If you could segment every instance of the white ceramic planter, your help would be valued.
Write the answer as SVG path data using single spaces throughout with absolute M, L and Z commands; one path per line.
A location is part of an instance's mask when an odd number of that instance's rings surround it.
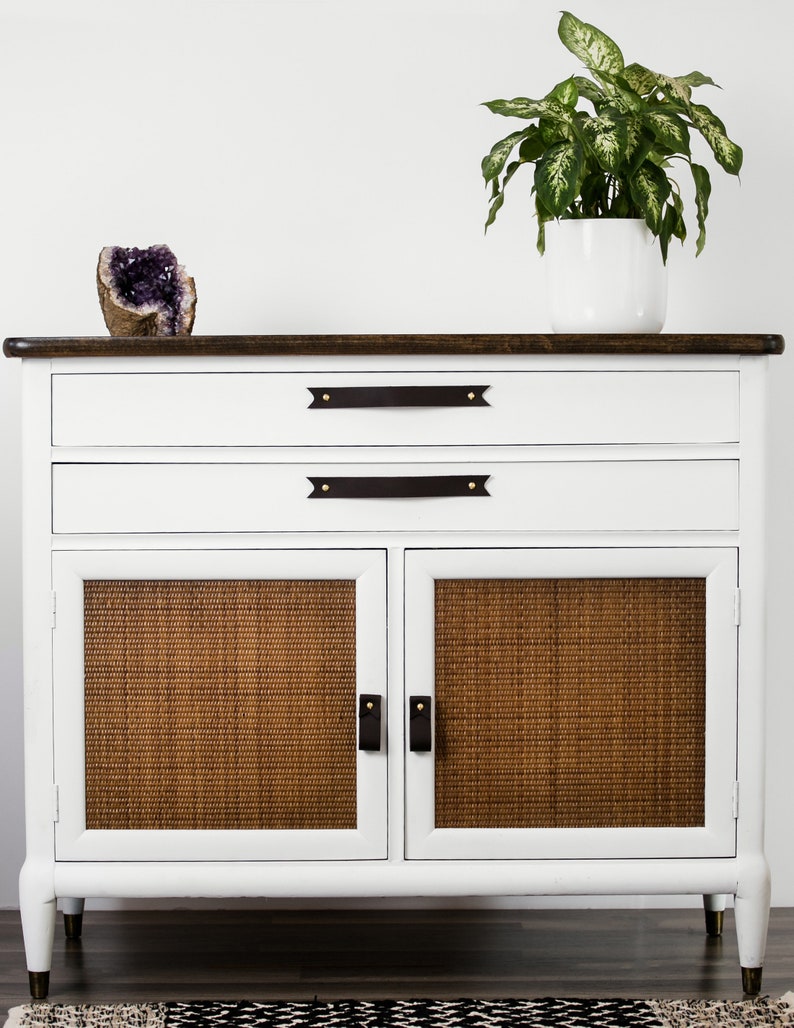
M 553 331 L 563 333 L 656 333 L 661 331 L 665 319 L 667 295 L 667 270 L 662 261 L 657 240 L 641 219 L 582 219 L 555 221 L 547 224 L 545 257 L 549 310 Z

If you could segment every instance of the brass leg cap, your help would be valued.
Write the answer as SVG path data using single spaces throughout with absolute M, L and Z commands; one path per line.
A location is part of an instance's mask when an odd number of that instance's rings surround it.
M 743 991 L 746 995 L 758 995 L 761 989 L 762 973 L 763 967 L 741 967 Z
M 707 934 L 712 937 L 718 937 L 722 935 L 724 918 L 724 911 L 717 911 L 705 910 L 705 918 Z
M 82 926 L 83 914 L 64 914 L 64 926 L 66 939 L 75 940 L 80 938 L 82 933 Z
M 44 1000 L 48 996 L 50 971 L 28 971 L 31 997 L 35 1000 Z

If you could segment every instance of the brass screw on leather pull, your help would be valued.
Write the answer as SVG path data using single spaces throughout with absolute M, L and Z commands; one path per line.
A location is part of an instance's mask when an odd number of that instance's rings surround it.
M 366 709 L 371 710 L 373 709 L 374 705 L 370 700 L 366 705 Z
M 477 398 L 476 397 L 476 393 L 472 392 L 468 392 L 468 398 L 471 402 L 472 401 Z
M 328 492 L 330 489 L 330 485 L 326 483 L 321 486 L 323 492 Z
M 419 711 L 423 711 L 424 709 L 424 704 L 420 702 L 421 703 L 417 703 L 417 710 Z
M 469 482 L 467 487 L 471 490 L 476 490 L 477 486 L 476 482 Z
M 330 401 L 330 394 L 326 393 L 322 396 L 323 401 L 328 402 Z

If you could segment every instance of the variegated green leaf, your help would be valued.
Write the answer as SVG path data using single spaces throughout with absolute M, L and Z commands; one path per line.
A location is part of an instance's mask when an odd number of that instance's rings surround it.
M 515 173 L 525 162 L 520 160 L 516 160 L 507 165 L 502 185 L 502 191 L 503 191 Z
M 530 119 L 541 117 L 549 117 L 567 121 L 570 117 L 570 113 L 563 104 L 552 98 L 545 98 L 539 101 L 528 98 L 520 97 L 511 100 L 499 99 L 483 103 L 492 112 L 503 116 Z
M 651 231 L 657 236 L 661 232 L 664 213 L 664 206 L 671 190 L 670 182 L 662 169 L 651 161 L 646 160 L 641 165 L 632 178 L 630 184 L 632 198 L 642 213 Z
M 620 73 L 624 67 L 624 60 L 620 48 L 611 38 L 594 26 L 580 20 L 568 12 L 563 12 L 558 28 L 558 35 L 567 49 L 580 59 L 584 65 L 594 71 L 602 71 L 615 74 Z
M 574 109 L 578 101 L 579 95 L 574 78 L 568 78 L 554 87 L 547 96 L 546 99 L 556 100 L 569 109 Z
M 678 77 L 678 81 L 690 87 L 697 87 L 703 85 L 711 85 L 720 88 L 716 82 L 708 76 L 698 71 L 694 71 L 686 75 Z
M 637 115 L 631 115 L 626 118 L 627 132 L 627 147 L 626 156 L 633 166 L 641 161 L 645 156 L 649 145 L 643 130 L 641 117 Z
M 536 200 L 535 202 L 538 225 L 537 246 L 538 253 L 542 256 L 545 251 L 545 225 L 554 219 L 554 215 L 547 210 L 536 193 Z
M 497 214 L 504 202 L 504 192 L 498 192 L 494 197 L 490 205 L 488 217 L 485 226 L 485 232 L 487 232 L 488 228 L 493 224 Z
M 538 125 L 531 125 L 524 134 L 525 137 L 521 143 L 519 149 L 519 155 L 522 162 L 533 162 L 540 158 L 546 149 L 546 145 Z
M 535 187 L 540 201 L 545 209 L 552 215 L 558 217 L 567 209 L 577 195 L 583 162 L 583 155 L 581 143 L 565 141 L 552 144 L 542 159 L 537 162 L 535 172 Z
M 570 141 L 573 137 L 573 132 L 571 126 L 572 118 L 564 123 L 557 119 L 541 118 L 538 122 L 538 126 L 542 140 L 547 148 L 557 142 L 564 141 Z
M 631 88 L 622 75 L 616 75 L 598 72 L 597 76 L 601 82 L 608 104 L 627 114 L 639 112 L 645 109 L 647 105 L 643 98 Z
M 677 192 L 673 192 L 670 199 L 676 215 L 676 221 L 673 231 L 673 235 L 683 243 L 687 236 L 686 226 L 683 217 L 684 209 L 683 200 Z
M 545 222 L 539 220 L 538 225 L 538 232 L 536 246 L 539 255 L 543 256 L 545 252 Z
M 638 64 L 634 63 L 624 68 L 623 75 L 632 90 L 638 94 L 646 96 L 654 91 L 658 82 L 658 76 L 652 71 Z
M 705 246 L 706 238 L 705 222 L 708 215 L 708 206 L 711 190 L 710 176 L 707 169 L 699 164 L 691 163 L 691 170 L 695 186 L 695 198 L 699 233 L 696 243 L 696 255 L 700 254 Z
M 724 125 L 716 115 L 703 105 L 691 104 L 689 113 L 693 124 L 703 136 L 710 147 L 718 163 L 730 174 L 738 174 L 741 168 L 743 159 L 743 150 L 728 138 Z
M 661 223 L 661 230 L 659 234 L 659 247 L 662 261 L 667 264 L 667 252 L 670 248 L 670 242 L 674 236 L 683 243 L 686 237 L 686 227 L 683 216 L 684 206 L 678 193 L 674 192 L 671 197 L 670 203 L 664 204 L 664 216 Z
M 621 218 L 635 218 L 640 216 L 640 213 L 626 192 L 619 192 L 611 201 L 606 209 L 612 217 Z
M 658 235 L 659 242 L 663 263 L 667 263 L 669 247 L 669 241 L 672 235 L 673 229 L 672 220 L 676 213 L 667 206 L 662 222 L 661 230 Z
M 688 128 L 686 122 L 679 116 L 674 113 L 656 108 L 652 108 L 643 116 L 643 122 L 652 132 L 662 147 L 672 152 L 686 155 L 690 155 L 690 141 Z
M 691 85 L 683 78 L 677 78 L 659 74 L 657 78 L 659 86 L 667 98 L 679 101 L 685 105 L 688 105 L 691 99 Z
M 661 230 L 659 234 L 659 241 L 663 262 L 667 262 L 670 238 L 676 237 L 683 242 L 686 236 L 686 229 L 683 219 L 683 204 L 678 194 L 673 193 L 670 201 L 666 205 Z
M 617 173 L 626 155 L 628 144 L 628 130 L 626 118 L 614 110 L 606 109 L 597 118 L 588 118 L 580 123 L 580 128 L 586 143 L 596 158 L 601 167 L 610 172 Z
M 653 148 L 653 140 L 649 133 L 643 129 L 640 119 L 637 119 L 637 125 L 629 123 L 629 149 L 627 159 L 627 178 L 631 178 L 646 159 L 651 159 Z
M 501 173 L 508 157 L 515 147 L 526 134 L 526 130 L 521 130 L 513 133 L 494 144 L 490 152 L 483 160 L 481 166 L 484 179 L 489 182 L 497 178 Z
M 580 190 L 581 204 L 580 209 L 583 216 L 588 217 L 600 217 L 610 210 L 610 199 L 609 180 L 599 168 L 585 175 Z
M 580 96 L 588 100 L 593 104 L 597 111 L 607 102 L 606 97 L 602 88 L 592 80 L 583 76 L 574 76 L 573 81 Z

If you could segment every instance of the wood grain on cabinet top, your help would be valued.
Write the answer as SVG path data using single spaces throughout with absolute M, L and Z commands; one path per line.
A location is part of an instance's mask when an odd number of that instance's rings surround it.
M 759 334 L 587 334 L 579 335 L 557 334 L 397 334 L 385 335 L 338 334 L 334 335 L 195 336 L 6 338 L 2 350 L 7 357 L 44 358 L 159 356 L 357 356 L 442 355 L 623 354 L 636 355 L 693 354 L 771 355 L 783 353 L 784 341 L 781 335 Z

